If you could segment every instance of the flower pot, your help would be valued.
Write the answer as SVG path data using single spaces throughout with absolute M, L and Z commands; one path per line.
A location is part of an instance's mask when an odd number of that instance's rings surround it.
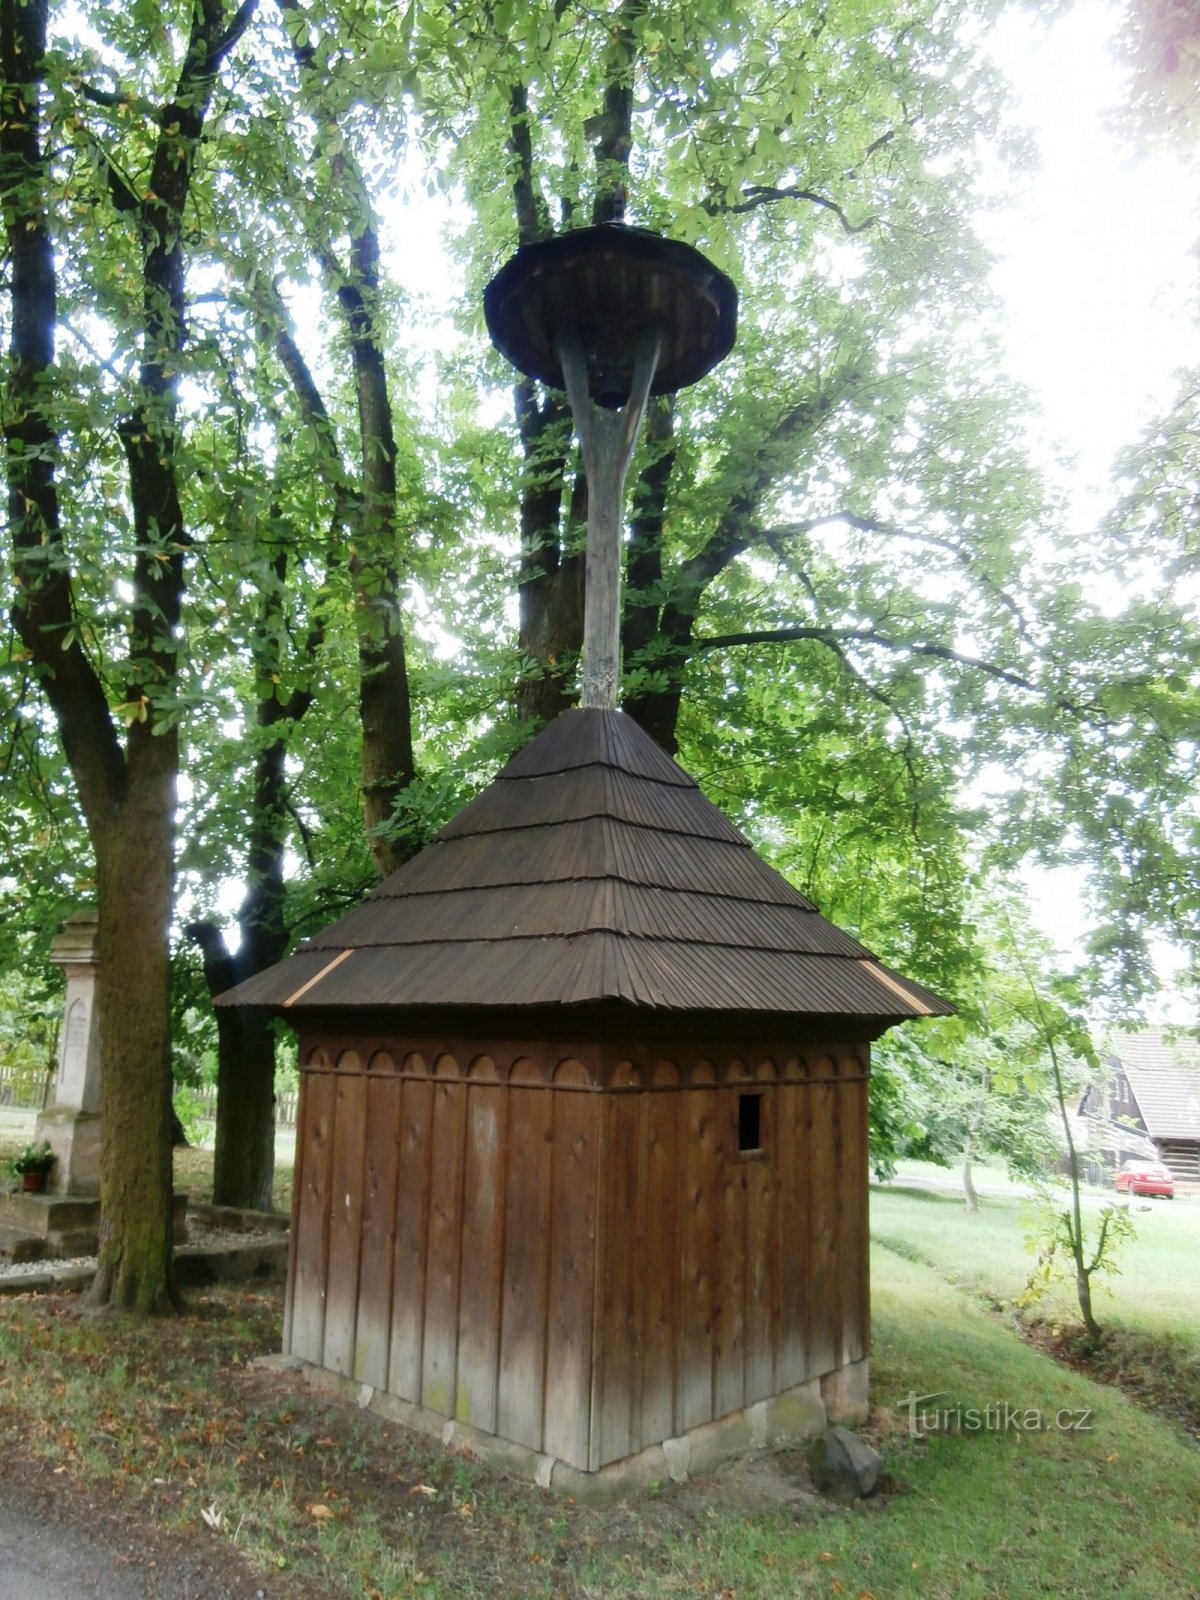
M 29 1171 L 22 1174 L 22 1192 L 39 1193 L 44 1191 L 48 1174 L 43 1171 Z

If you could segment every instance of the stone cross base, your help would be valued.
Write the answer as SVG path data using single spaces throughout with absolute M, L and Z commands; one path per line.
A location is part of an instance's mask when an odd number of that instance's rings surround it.
M 98 1112 L 84 1110 L 56 1103 L 39 1114 L 35 1132 L 35 1142 L 48 1141 L 56 1159 L 47 1181 L 47 1192 L 60 1195 L 99 1196 L 101 1118 Z
M 64 971 L 66 983 L 59 1063 L 52 1104 L 41 1113 L 36 1128 L 35 1141 L 48 1141 L 56 1158 L 48 1180 L 47 1191 L 56 1195 L 98 1196 L 100 1184 L 100 1050 L 97 987 L 100 976 L 95 948 L 98 928 L 97 913 L 92 909 L 82 909 L 66 919 L 52 941 L 49 959 Z

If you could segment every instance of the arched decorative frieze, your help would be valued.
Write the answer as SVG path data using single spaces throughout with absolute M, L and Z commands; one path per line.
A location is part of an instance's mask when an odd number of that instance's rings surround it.
M 652 1082 L 657 1087 L 677 1087 L 682 1083 L 683 1075 L 679 1066 L 675 1061 L 663 1057 L 655 1063 L 652 1075 Z
M 513 1061 L 509 1073 L 509 1079 L 510 1083 L 525 1085 L 543 1084 L 545 1080 L 544 1072 L 530 1056 L 519 1056 Z
M 626 1059 L 619 1062 L 613 1069 L 610 1081 L 610 1087 L 614 1089 L 627 1089 L 640 1087 L 643 1081 L 640 1067 L 631 1060 Z
M 455 1056 L 447 1052 L 442 1052 L 436 1059 L 434 1066 L 434 1075 L 439 1078 L 456 1079 L 461 1076 L 459 1062 Z
M 424 1077 L 428 1076 L 428 1066 L 422 1054 L 418 1052 L 409 1052 L 403 1059 L 401 1066 L 401 1071 L 405 1076 Z
M 706 1058 L 702 1058 L 692 1065 L 689 1075 L 690 1082 L 695 1085 L 706 1084 L 715 1084 L 717 1080 L 717 1071 L 712 1061 Z
M 740 1057 L 736 1056 L 730 1059 L 726 1065 L 723 1075 L 726 1081 L 733 1083 L 741 1082 L 750 1078 L 751 1074 L 745 1060 Z
M 327 1051 L 321 1046 L 314 1046 L 307 1053 L 304 1064 L 307 1069 L 314 1070 L 328 1070 L 331 1064 Z
M 587 1087 L 591 1081 L 591 1076 L 584 1064 L 575 1058 L 564 1058 L 557 1063 L 553 1071 L 552 1080 L 556 1087 Z
M 361 1058 L 355 1048 L 349 1047 L 340 1051 L 337 1058 L 336 1065 L 337 1070 L 342 1072 L 353 1073 L 361 1072 L 362 1068 Z
M 757 1062 L 754 1073 L 755 1080 L 761 1082 L 776 1082 L 778 1075 L 774 1060 L 766 1055 Z
M 792 1082 L 801 1080 L 807 1076 L 807 1069 L 806 1064 L 799 1056 L 789 1056 L 785 1062 L 782 1075 L 785 1080 Z
M 372 1053 L 368 1062 L 368 1072 L 388 1074 L 395 1072 L 395 1061 L 390 1051 L 385 1048 L 379 1048 Z
M 500 1074 L 494 1059 L 489 1055 L 481 1054 L 474 1057 L 469 1064 L 467 1075 L 470 1079 L 480 1081 L 495 1082 L 499 1080 Z

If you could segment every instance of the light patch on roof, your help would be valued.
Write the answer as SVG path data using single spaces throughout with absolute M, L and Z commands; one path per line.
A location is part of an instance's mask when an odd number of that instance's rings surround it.
M 311 978 L 292 994 L 282 1002 L 285 1007 L 290 1007 L 311 990 L 354 952 L 349 949 L 345 949 L 340 952 Z

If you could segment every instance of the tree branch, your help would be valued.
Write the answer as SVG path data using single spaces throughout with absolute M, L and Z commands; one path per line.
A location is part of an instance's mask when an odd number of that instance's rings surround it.
M 548 210 L 535 178 L 527 85 L 515 82 L 510 89 L 509 145 L 516 161 L 516 174 L 513 181 L 514 203 L 517 221 L 518 244 L 523 246 L 547 237 L 553 232 Z
M 693 612 L 706 585 L 762 535 L 752 521 L 762 499 L 780 472 L 780 450 L 812 437 L 861 375 L 857 363 L 847 363 L 819 391 L 787 409 L 753 456 L 748 484 L 731 499 L 714 532 L 699 552 L 681 565 L 678 592 L 682 604 L 692 606 Z
M 90 830 L 116 813 L 125 794 L 127 772 L 102 683 L 85 653 L 76 627 L 70 565 L 63 538 L 56 481 L 59 438 L 51 416 L 57 311 L 57 277 L 45 197 L 50 191 L 49 165 L 39 129 L 40 86 L 46 57 L 47 0 L 5 0 L 0 10 L 0 59 L 5 87 L 0 119 L 0 187 L 9 198 L 4 217 L 12 272 L 10 358 L 6 384 L 5 432 L 9 521 L 13 544 L 14 626 L 38 673 L 56 718 Z
M 841 523 L 858 531 L 909 540 L 942 550 L 949 554 L 992 594 L 999 600 L 1012 617 L 1018 633 L 1023 637 L 1027 637 L 1027 624 L 1016 600 L 1007 590 L 987 573 L 978 569 L 969 550 L 947 537 L 904 528 L 877 518 L 861 515 L 844 509 L 800 522 L 778 525 L 760 531 L 762 540 L 772 545 L 785 539 L 805 536 L 819 528 Z
M 229 952 L 221 932 L 215 923 L 205 920 L 188 923 L 184 929 L 185 936 L 199 947 L 201 952 L 205 981 L 210 997 L 215 998 L 232 987 L 237 980 L 235 961 Z
M 258 0 L 243 0 L 229 25 L 213 44 L 206 62 L 206 70 L 209 75 L 214 74 L 227 56 L 240 40 L 252 20 L 258 4 Z
M 585 135 L 595 138 L 594 153 L 597 172 L 597 191 L 591 220 L 596 224 L 623 220 L 626 208 L 629 162 L 632 145 L 633 86 L 637 55 L 635 25 L 645 12 L 647 0 L 623 0 L 610 26 L 606 61 L 603 111 L 585 125 Z
M 310 46 L 294 38 L 292 48 L 303 86 L 311 86 L 305 104 L 327 146 L 331 173 L 340 193 L 350 237 L 348 269 L 335 274 L 329 250 L 324 251 L 324 271 L 347 323 L 359 420 L 361 497 L 357 540 L 349 561 L 356 592 L 359 663 L 359 716 L 362 728 L 364 822 L 381 876 L 398 868 L 404 856 L 385 835 L 398 793 L 412 780 L 415 771 L 410 690 L 400 612 L 401 581 L 398 562 L 396 444 L 380 326 L 380 290 L 378 221 L 363 171 L 322 93 L 319 58 Z M 277 0 L 281 11 L 303 16 L 298 0 Z
M 260 277 L 255 289 L 252 308 L 259 340 L 274 350 L 290 382 L 301 418 L 310 429 L 317 443 L 321 475 L 333 491 L 335 499 L 334 525 L 352 525 L 362 513 L 362 494 L 352 480 L 339 444 L 335 428 L 313 374 L 294 336 L 288 311 L 276 280 L 263 285 Z
M 709 215 L 746 214 L 763 206 L 789 200 L 807 202 L 832 213 L 838 220 L 847 235 L 856 235 L 876 225 L 880 219 L 875 213 L 854 224 L 840 205 L 817 192 L 799 187 L 781 187 L 766 185 L 748 185 L 742 190 L 746 200 L 735 203 L 710 199 L 704 202 L 704 209 Z
M 161 114 L 161 107 L 141 97 L 122 91 L 107 91 L 79 78 L 78 87 L 80 93 L 89 103 L 105 109 L 118 110 L 125 108 L 135 111 L 147 120 L 158 122 Z
M 810 640 L 835 648 L 839 643 L 872 645 L 897 652 L 937 659 L 976 670 L 999 681 L 1032 693 L 1041 694 L 1039 686 L 1019 673 L 942 645 L 899 639 L 874 628 L 835 629 L 817 625 L 793 626 L 713 636 L 693 641 L 696 651 L 731 648 L 764 643 L 777 643 Z M 1059 701 L 1065 709 L 1079 709 L 1067 702 Z
M 140 205 L 144 220 L 143 291 L 144 326 L 137 404 L 119 429 L 128 462 L 136 548 L 130 616 L 129 668 L 126 697 L 130 702 L 152 700 L 154 689 L 177 675 L 175 631 L 180 619 L 184 586 L 183 556 L 187 544 L 176 465 L 179 356 L 186 339 L 182 223 L 194 172 L 195 154 L 208 110 L 217 69 L 226 50 L 223 0 L 197 0 L 184 56 L 171 102 L 163 107 L 146 198 Z M 243 5 L 243 28 L 254 10 Z M 149 749 L 139 737 L 138 749 Z

